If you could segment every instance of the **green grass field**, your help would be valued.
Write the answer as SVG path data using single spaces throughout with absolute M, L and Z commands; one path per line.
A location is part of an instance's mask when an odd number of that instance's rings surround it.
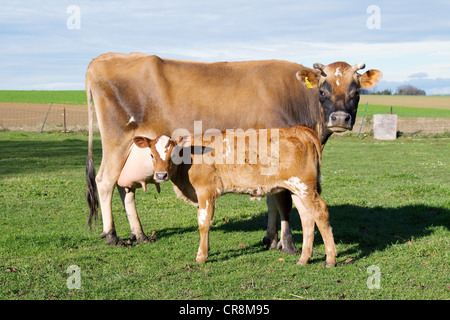
M 396 114 L 400 117 L 404 117 L 419 118 L 423 117 L 428 118 L 428 117 L 445 118 L 450 118 L 450 110 L 439 109 L 429 108 L 407 107 L 399 106 L 392 106 L 392 113 Z M 365 104 L 359 104 L 357 113 L 357 117 L 362 117 L 363 115 L 366 117 L 373 117 L 374 114 L 389 114 L 391 111 L 391 107 L 384 105 L 373 105 L 369 104 L 367 107 L 367 110 L 365 108 Z
M 250 201 L 246 195 L 225 195 L 219 199 L 212 229 L 210 257 L 205 265 L 196 265 L 194 261 L 199 242 L 195 208 L 176 198 L 170 184 L 164 183 L 160 195 L 151 187 L 145 194 L 141 189 L 137 193 L 137 203 L 141 221 L 147 234 L 156 230 L 156 243 L 134 245 L 130 248 L 106 246 L 104 239 L 98 239 L 101 229 L 101 220 L 97 230 L 86 230 L 87 207 L 84 197 L 85 187 L 84 168 L 87 152 L 87 136 L 83 134 L 0 132 L 0 299 L 262 299 L 267 300 L 290 299 L 345 299 L 431 299 L 448 300 L 450 296 L 449 268 L 450 222 L 449 139 L 432 137 L 414 138 L 402 137 L 394 141 L 377 141 L 370 138 L 332 137 L 325 147 L 323 158 L 323 196 L 329 207 L 338 254 L 338 267 L 331 269 L 322 268 L 324 248 L 320 235 L 316 230 L 314 254 L 309 265 L 296 266 L 299 256 L 286 255 L 276 251 L 266 251 L 260 241 L 265 233 L 267 218 L 265 201 Z M 129 227 L 117 192 L 113 202 L 116 228 L 119 236 L 128 239 Z M 67 269 L 72 265 L 79 266 L 81 289 L 69 289 Z M 295 242 L 301 248 L 302 233 L 297 212 L 293 208 L 291 220 Z M 380 289 L 368 289 L 371 283 L 371 265 L 379 268 Z M 97 135 L 94 142 L 95 162 L 98 169 L 101 157 L 101 144 Z
M 50 91 L 32 90 L 28 91 L 24 90 L 0 90 L 0 102 L 19 103 L 43 103 L 48 104 L 53 103 L 57 104 L 80 105 L 86 105 L 87 103 L 86 92 L 82 90 L 64 91 Z

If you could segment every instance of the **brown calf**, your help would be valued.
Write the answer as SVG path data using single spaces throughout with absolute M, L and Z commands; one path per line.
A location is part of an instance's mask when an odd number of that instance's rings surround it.
M 297 264 L 306 264 L 311 256 L 314 234 L 314 222 L 317 224 L 326 248 L 326 267 L 335 266 L 336 251 L 327 206 L 320 196 L 320 167 L 322 146 L 317 136 L 311 129 L 301 126 L 294 127 L 271 129 L 269 140 L 266 129 L 250 132 L 223 132 L 221 136 L 216 134 L 212 142 L 202 141 L 202 146 L 194 145 L 186 147 L 186 140 L 188 144 L 197 139 L 189 137 L 177 142 L 166 136 L 160 136 L 154 140 L 137 135 L 133 141 L 138 147 L 145 148 L 150 147 L 155 168 L 154 181 L 159 182 L 171 180 L 178 195 L 189 202 L 198 206 L 198 223 L 201 237 L 196 262 L 203 263 L 208 258 L 209 242 L 209 232 L 217 198 L 226 193 L 237 193 L 248 194 L 257 197 L 289 190 L 299 211 L 304 210 L 301 215 L 304 236 L 302 254 Z M 271 161 L 267 161 L 269 145 L 271 152 Z M 180 155 L 186 161 L 180 163 Z

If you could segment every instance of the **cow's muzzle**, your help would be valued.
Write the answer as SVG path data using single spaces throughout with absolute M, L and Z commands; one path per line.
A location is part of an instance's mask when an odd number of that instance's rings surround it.
M 155 172 L 154 176 L 154 180 L 157 182 L 163 182 L 167 181 L 169 177 L 167 172 Z
M 327 125 L 328 129 L 329 129 L 334 132 L 341 132 L 352 129 L 352 118 L 350 114 L 346 112 L 341 111 L 337 111 L 330 114 L 329 119 Z

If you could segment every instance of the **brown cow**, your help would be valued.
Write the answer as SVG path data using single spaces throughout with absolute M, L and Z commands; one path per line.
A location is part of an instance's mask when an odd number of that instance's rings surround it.
M 171 136 L 175 129 L 184 128 L 193 133 L 194 121 L 202 121 L 203 130 L 210 128 L 221 130 L 230 128 L 255 129 L 292 126 L 302 124 L 314 129 L 323 144 L 333 132 L 351 129 L 354 123 L 359 97 L 359 87 L 371 88 L 381 79 L 381 71 L 370 70 L 361 75 L 356 71 L 364 66 L 360 64 L 353 67 L 341 61 L 327 66 L 315 65 L 316 69 L 310 69 L 296 63 L 275 60 L 261 61 L 205 63 L 165 59 L 140 53 L 124 54 L 110 53 L 99 56 L 90 63 L 86 75 L 86 88 L 89 110 L 89 148 L 86 168 L 87 196 L 90 208 L 89 221 L 97 215 L 98 201 L 96 191 L 97 185 L 102 214 L 103 230 L 101 237 L 106 237 L 107 244 L 121 243 L 115 232 L 111 206 L 112 194 L 128 156 L 132 149 L 132 138 L 136 135 L 145 135 L 151 139 L 163 134 Z M 280 248 L 288 252 L 295 250 L 289 226 L 289 214 L 293 204 L 289 193 L 283 192 L 267 196 L 269 216 L 266 241 L 271 248 Z M 135 189 L 139 185 L 121 185 L 129 190 L 119 189 L 132 230 L 130 237 L 145 242 L 147 238 L 142 230 L 135 208 Z M 92 154 L 93 103 L 94 102 L 101 135 L 103 158 L 96 178 Z M 277 212 L 282 216 L 281 238 L 279 243 L 276 222 Z M 306 215 L 302 215 L 302 223 L 315 223 Z M 143 180 L 151 183 L 151 176 Z
M 217 198 L 226 193 L 250 194 L 255 197 L 278 193 L 284 190 L 288 190 L 297 203 L 301 204 L 305 214 L 310 215 L 317 225 L 322 235 L 326 250 L 326 267 L 335 266 L 336 249 L 330 224 L 327 206 L 320 196 L 320 167 L 322 146 L 316 134 L 309 128 L 302 126 L 270 129 L 270 138 L 267 139 L 267 129 L 250 132 L 223 132 L 221 137 L 217 134 L 212 142 L 202 142 L 201 152 L 195 152 L 196 146 L 179 150 L 173 149 L 177 144 L 167 136 L 161 136 L 154 140 L 140 136 L 134 137 L 134 143 L 141 148 L 150 148 L 155 171 L 154 178 L 158 183 L 170 179 L 181 197 L 198 206 L 198 222 L 201 238 L 196 262 L 204 263 L 208 257 L 209 243 L 209 232 Z M 314 230 L 304 230 L 305 237 L 301 256 L 297 264 L 306 264 L 311 256 L 314 234 Z M 178 153 L 182 153 L 184 162 L 176 161 Z M 267 161 L 268 149 L 271 149 L 271 161 Z M 183 146 L 187 142 L 183 141 L 179 144 Z M 175 156 L 171 153 L 175 150 Z M 185 158 L 186 153 L 189 157 Z

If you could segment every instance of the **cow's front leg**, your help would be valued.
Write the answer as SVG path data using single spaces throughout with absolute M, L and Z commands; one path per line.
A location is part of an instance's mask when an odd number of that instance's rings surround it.
M 199 202 L 199 206 L 197 214 L 198 220 L 198 225 L 200 233 L 200 243 L 196 258 L 196 263 L 205 263 L 208 256 L 209 248 L 209 232 L 213 217 L 214 213 L 215 205 L 215 200 L 208 197 L 202 197 L 198 197 Z
M 278 209 L 276 205 L 275 195 L 268 195 L 266 201 L 268 208 L 268 216 L 267 229 L 266 234 L 262 241 L 266 245 L 267 249 L 277 249 L 278 239 L 278 230 L 277 225 Z
M 290 212 L 292 208 L 292 199 L 289 191 L 284 191 L 279 193 L 267 196 L 268 212 L 268 224 L 266 236 L 263 241 L 268 247 L 270 249 L 278 249 L 283 252 L 289 254 L 297 254 L 298 250 L 295 245 L 293 237 L 291 232 L 289 220 Z M 277 214 L 280 213 L 281 223 L 281 236 L 278 242 L 277 221 Z
M 120 195 L 123 203 L 130 226 L 130 240 L 140 243 L 152 242 L 156 240 L 154 238 L 150 238 L 145 235 L 143 231 L 142 226 L 137 213 L 135 199 L 135 195 L 136 189 L 132 188 L 128 189 L 122 188 L 124 187 L 117 186 Z

